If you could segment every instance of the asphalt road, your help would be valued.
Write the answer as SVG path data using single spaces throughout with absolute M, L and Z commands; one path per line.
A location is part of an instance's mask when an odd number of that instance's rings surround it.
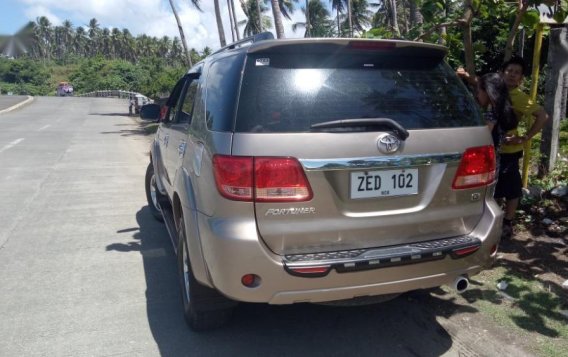
M 12 107 L 28 99 L 28 96 L 14 96 L 0 95 L 0 112 L 7 109 Z
M 184 324 L 176 272 L 176 260 L 163 225 L 153 219 L 146 205 L 144 190 L 144 176 L 150 139 L 134 119 L 126 116 L 128 108 L 124 100 L 106 99 L 39 97 L 23 108 L 0 115 L 0 356 L 290 356 L 432 356 L 523 355 L 512 346 L 504 346 L 483 328 L 473 326 L 466 328 L 458 322 L 477 313 L 473 308 L 438 300 L 434 294 L 422 293 L 408 294 L 384 304 L 348 308 L 313 305 L 273 306 L 258 304 L 240 304 L 230 325 L 219 330 L 199 334 L 191 332 Z M 443 303 L 443 309 L 432 307 Z

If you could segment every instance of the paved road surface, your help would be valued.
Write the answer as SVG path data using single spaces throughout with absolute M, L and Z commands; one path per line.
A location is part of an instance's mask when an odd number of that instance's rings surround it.
M 11 107 L 28 99 L 28 96 L 14 96 L 0 95 L 0 112 Z
M 105 99 L 39 97 L 25 107 L 0 116 L 0 356 L 220 356 L 433 356 L 520 355 L 513 346 L 501 346 L 487 330 L 473 334 L 454 322 L 476 313 L 472 308 L 445 303 L 444 314 L 438 316 L 430 306 L 442 302 L 428 294 L 405 295 L 393 301 L 379 305 L 345 308 L 311 305 L 277 306 L 242 304 L 237 309 L 232 323 L 225 328 L 207 333 L 193 333 L 186 327 L 182 318 L 174 255 L 163 225 L 153 220 L 146 206 L 143 184 L 150 138 L 144 135 L 136 121 L 125 116 L 128 108 L 123 100 Z

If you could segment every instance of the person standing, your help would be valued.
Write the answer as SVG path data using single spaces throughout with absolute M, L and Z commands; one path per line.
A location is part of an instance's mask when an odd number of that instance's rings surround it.
M 135 104 L 135 100 L 132 95 L 131 97 L 130 95 L 129 100 L 129 115 L 132 116 L 133 114 Z
M 514 111 L 509 95 L 509 91 L 501 74 L 497 73 L 489 73 L 479 78 L 476 90 L 476 98 L 479 104 L 484 110 L 484 116 L 492 135 L 496 150 L 498 150 L 501 144 L 513 136 L 518 125 L 518 119 Z
M 544 108 L 531 100 L 529 96 L 520 89 L 526 70 L 526 65 L 523 59 L 519 57 L 514 57 L 504 63 L 502 67 L 502 74 L 515 113 L 520 125 L 530 126 L 524 135 L 520 135 L 519 130 L 515 129 L 507 133 L 506 137 L 502 138 L 500 149 L 499 168 L 498 179 L 494 197 L 505 206 L 502 238 L 510 238 L 513 234 L 513 223 L 522 193 L 522 180 L 520 172 L 519 160 L 523 157 L 524 144 L 541 131 L 549 117 Z M 476 76 L 470 75 L 461 67 L 455 72 L 461 77 L 467 80 L 469 84 L 476 86 L 479 80 Z
M 503 238 L 510 238 L 513 233 L 513 222 L 522 194 L 522 181 L 520 173 L 519 161 L 523 155 L 524 144 L 541 131 L 549 117 L 543 107 L 531 100 L 529 96 L 520 89 L 526 69 L 525 61 L 519 57 L 514 57 L 503 64 L 503 79 L 508 89 L 513 108 L 518 119 L 528 129 L 523 136 L 518 130 L 512 131 L 503 142 L 500 149 L 500 170 L 494 198 L 505 201 L 505 212 L 503 226 Z

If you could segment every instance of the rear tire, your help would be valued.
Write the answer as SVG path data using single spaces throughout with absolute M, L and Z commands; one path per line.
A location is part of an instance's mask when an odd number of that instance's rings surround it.
M 145 179 L 145 187 L 147 200 L 149 208 L 152 214 L 157 221 L 163 222 L 164 220 L 160 206 L 159 202 L 162 198 L 162 196 L 157 189 L 156 180 L 154 172 L 153 164 L 151 161 L 147 168 Z
M 183 218 L 179 218 L 178 231 L 179 242 L 178 249 L 178 263 L 179 277 L 183 303 L 184 317 L 186 322 L 192 330 L 197 331 L 209 330 L 223 326 L 230 320 L 235 302 L 225 297 L 214 289 L 204 286 L 197 281 L 193 275 L 187 247 Z

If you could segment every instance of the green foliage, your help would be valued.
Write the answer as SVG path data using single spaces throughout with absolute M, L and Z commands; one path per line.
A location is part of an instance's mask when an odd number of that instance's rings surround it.
M 555 168 L 544 177 L 540 178 L 535 175 L 529 175 L 529 186 L 534 186 L 539 187 L 546 191 L 548 191 L 560 185 L 564 185 L 568 184 L 568 163 L 566 160 L 568 157 L 568 119 L 566 119 L 561 121 L 560 126 L 559 148 L 560 160 L 556 161 Z M 531 149 L 531 155 L 536 162 L 540 155 L 539 144 L 539 140 L 534 140 Z
M 140 92 L 150 97 L 158 97 L 168 93 L 179 78 L 184 74 L 187 69 L 183 67 L 176 67 L 166 66 L 161 59 L 154 57 L 146 58 L 141 61 L 139 65 L 135 65 L 129 62 L 120 60 L 105 60 L 100 57 L 92 59 L 83 60 L 78 67 L 70 76 L 70 80 L 74 87 L 76 92 L 83 93 L 99 90 L 116 89 L 120 89 L 128 91 Z
M 2 93 L 11 92 L 20 95 L 42 95 L 50 86 L 50 75 L 47 69 L 42 63 L 28 59 L 14 60 L 4 58 L 0 58 L 0 89 Z
M 76 94 L 100 90 L 119 89 L 138 92 L 154 98 L 167 95 L 176 82 L 188 69 L 183 66 L 168 66 L 163 59 L 156 57 L 149 57 L 141 59 L 137 65 L 123 60 L 109 60 L 99 56 L 94 58 L 78 59 L 73 64 L 63 65 L 58 61 L 50 62 L 28 59 L 19 59 L 11 60 L 4 58 L 0 58 L 0 92 L 5 93 L 11 92 L 18 95 L 54 95 L 57 84 L 61 81 L 68 81 L 73 85 Z M 196 52 L 194 53 L 196 62 L 202 59 L 202 55 Z
M 529 28 L 534 29 L 536 26 L 540 21 L 540 15 L 537 9 L 532 9 L 527 11 L 524 15 L 522 19 L 522 25 Z

